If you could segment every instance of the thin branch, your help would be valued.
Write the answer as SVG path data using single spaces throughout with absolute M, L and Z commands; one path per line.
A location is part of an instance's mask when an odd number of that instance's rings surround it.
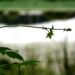
M 67 28 L 54 28 L 54 29 L 46 27 L 39 27 L 26 25 L 8 25 L 4 26 L 1 26 L 0 28 L 11 27 L 25 27 L 34 28 L 43 29 L 48 30 L 46 29 L 58 30 L 71 31 L 73 29 Z

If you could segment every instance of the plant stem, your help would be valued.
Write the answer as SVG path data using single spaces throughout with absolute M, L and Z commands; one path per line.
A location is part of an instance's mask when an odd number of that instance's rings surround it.
M 0 28 L 9 27 L 25 27 L 34 28 L 43 29 L 48 30 L 46 29 L 58 30 L 63 30 L 68 31 L 66 30 L 70 29 L 71 32 L 71 29 L 70 28 L 64 28 L 66 29 L 62 28 L 54 28 L 54 29 L 46 27 L 39 27 L 27 25 L 16 25 L 18 26 L 14 25 L 7 25 L 5 26 L 1 26 Z
M 19 72 L 18 71 L 19 75 L 20 75 L 20 65 L 18 65 L 18 70 Z

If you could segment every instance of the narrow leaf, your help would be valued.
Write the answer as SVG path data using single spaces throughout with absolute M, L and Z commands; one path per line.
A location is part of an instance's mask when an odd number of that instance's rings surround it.
M 28 60 L 22 63 L 24 65 L 35 65 L 39 63 L 39 61 L 37 60 Z

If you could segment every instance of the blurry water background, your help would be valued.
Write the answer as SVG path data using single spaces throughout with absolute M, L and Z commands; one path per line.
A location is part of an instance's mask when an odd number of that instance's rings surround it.
M 71 32 L 59 31 L 54 31 L 54 35 L 51 39 L 47 38 L 46 37 L 47 31 L 46 31 L 42 29 L 38 29 L 25 27 L 20 27 L 22 26 L 18 27 L 2 28 L 0 30 L 0 46 L 8 47 L 13 49 L 14 50 L 19 50 L 19 52 L 23 57 L 25 60 L 30 59 L 36 59 L 41 61 L 41 62 L 38 67 L 38 69 L 39 67 L 41 72 L 38 73 L 38 74 L 42 72 L 44 73 L 40 74 L 40 75 L 44 74 L 45 75 L 50 75 L 51 72 L 53 74 L 51 75 L 56 75 L 57 74 L 61 75 L 61 74 L 63 75 L 64 71 L 63 63 L 64 59 L 64 49 L 65 45 L 67 47 L 66 49 L 68 54 L 69 64 L 75 63 L 74 61 L 75 45 L 74 47 L 75 43 L 75 25 L 74 27 L 75 23 L 75 19 L 73 16 L 73 18 L 62 20 L 59 19 L 51 21 L 47 21 L 40 23 L 32 24 L 28 24 L 30 25 L 44 27 L 42 26 L 47 27 L 52 27 L 53 24 L 54 28 L 72 28 L 72 31 Z M 1 25 L 0 23 L 0 26 L 7 25 L 2 23 Z M 41 67 L 45 70 L 42 71 L 40 67 Z M 26 23 L 25 25 L 27 25 Z M 66 43 L 67 41 L 67 45 Z M 35 75 L 37 75 L 36 73 Z M 55 74 L 54 73 L 55 71 Z

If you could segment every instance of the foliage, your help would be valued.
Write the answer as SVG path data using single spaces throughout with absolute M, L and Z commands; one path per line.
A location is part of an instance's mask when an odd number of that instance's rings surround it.
M 6 18 L 8 22 L 7 24 L 10 24 L 8 25 L 12 24 L 16 24 L 18 19 L 18 12 L 14 11 L 10 11 L 6 17 Z
M 0 53 L 5 54 L 6 54 L 10 57 L 12 58 L 16 58 L 23 61 L 22 63 L 17 63 L 19 62 L 13 63 L 11 63 L 7 60 L 1 60 L 0 63 L 0 72 L 1 70 L 0 74 L 4 74 L 5 71 L 3 71 L 8 69 L 9 71 L 11 67 L 11 66 L 15 64 L 17 65 L 19 74 L 20 75 L 20 68 L 23 64 L 25 66 L 29 65 L 33 66 L 38 65 L 36 64 L 40 61 L 34 60 L 30 60 L 24 61 L 23 57 L 16 52 L 13 51 L 13 50 L 6 47 L 0 47 Z M 2 70 L 2 69 L 3 69 L 3 70 Z
M 75 1 L 73 0 L 40 0 L 43 1 L 53 1 L 51 2 L 59 1 L 63 2 L 64 1 Z M 25 1 L 23 0 L 0 0 L 1 1 Z M 31 0 L 34 1 L 38 1 L 36 0 Z
M 50 28 L 44 28 L 44 27 L 42 28 L 48 31 L 46 32 L 48 32 L 46 37 L 50 39 L 51 39 L 53 35 L 54 35 L 53 30 L 61 30 L 68 31 L 66 32 L 73 30 L 71 28 L 67 28 L 66 30 L 66 28 L 62 29 L 54 29 L 54 26 L 51 27 L 53 28 L 48 29 Z
M 49 1 L 52 2 L 50 1 L 55 2 L 63 2 L 66 1 L 64 2 L 69 1 L 75 1 L 73 0 L 47 0 L 45 1 Z
M 54 26 L 52 26 L 52 28 L 48 31 L 47 35 L 48 36 L 46 37 L 51 39 L 54 34 L 53 32 Z
M 11 57 L 14 58 L 18 58 L 18 59 L 23 61 L 23 57 L 18 54 L 17 52 L 11 51 L 5 51 L 5 55 L 6 54 Z
M 31 59 L 31 60 L 24 61 L 22 64 L 23 65 L 37 65 L 37 64 L 39 61 Z
M 5 54 L 6 49 L 7 50 L 12 50 L 10 48 L 4 47 L 0 47 L 0 53 Z
M 10 61 L 6 59 L 0 59 L 0 69 L 2 65 L 2 69 L 6 70 L 11 69 L 10 65 Z
M 14 58 L 16 58 L 23 61 L 23 57 L 16 52 L 12 51 L 12 49 L 5 47 L 0 47 L 0 53 L 5 54 L 6 54 L 11 57 Z
M 19 70 L 20 71 L 20 74 L 19 75 L 32 75 L 35 74 L 35 75 L 38 75 L 39 74 L 39 75 L 57 75 L 54 70 L 50 69 L 50 66 L 52 66 L 52 65 L 54 61 L 52 61 L 53 60 L 53 58 L 50 58 L 50 55 L 51 55 L 48 51 L 47 58 L 46 58 L 46 68 L 45 69 L 40 68 L 41 66 L 37 68 L 36 67 L 39 62 L 39 61 L 37 61 L 37 59 L 36 60 L 33 60 L 31 59 L 31 60 L 27 60 L 21 63 L 17 63 L 17 65 L 20 69 Z M 67 52 L 67 47 L 66 46 L 68 45 L 65 42 L 63 47 L 64 59 L 63 61 L 64 61 L 64 64 L 62 64 L 64 68 L 64 71 L 62 71 L 63 72 L 65 71 L 66 72 L 59 75 L 75 75 L 74 73 L 74 70 L 75 70 L 75 63 L 71 65 L 68 64 L 69 61 L 68 61 L 68 56 L 67 55 L 68 52 Z M 61 63 L 59 62 L 59 58 L 60 58 L 59 55 L 58 55 L 56 60 L 57 60 L 57 63 L 58 63 L 59 67 L 61 66 Z M 24 68 L 22 69 L 22 65 Z M 16 72 L 18 72 L 18 68 Z M 12 66 L 9 64 L 9 66 Z M 15 67 L 14 67 L 14 70 L 15 70 Z M 58 54 L 58 51 L 57 54 Z M 67 66 L 68 65 L 68 67 Z M 0 68 L 1 69 L 1 67 Z M 68 68 L 68 67 L 70 67 Z M 43 72 L 41 73 L 41 72 Z M 9 75 L 11 75 L 9 74 Z M 60 53 L 60 52 L 59 53 Z M 74 53 L 74 52 L 73 52 Z M 7 64 L 7 63 L 6 64 Z M 37 64 L 36 63 L 37 63 Z M 7 65 L 8 66 L 8 65 Z M 60 69 L 60 68 L 59 68 Z M 1 71 L 1 70 L 0 70 Z M 40 73 L 39 72 L 40 72 Z M 67 74 L 68 73 L 68 74 Z

